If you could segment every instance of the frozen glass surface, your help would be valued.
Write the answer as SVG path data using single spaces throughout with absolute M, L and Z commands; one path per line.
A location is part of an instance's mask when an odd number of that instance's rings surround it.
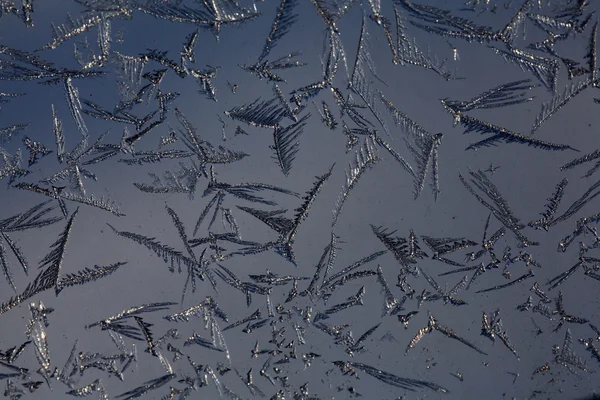
M 598 235 L 600 182 L 599 85 L 597 58 L 597 1 L 559 0 L 389 0 L 0 0 L 0 385 L 6 398 L 193 399 L 590 399 L 598 389 L 600 362 L 600 239 Z

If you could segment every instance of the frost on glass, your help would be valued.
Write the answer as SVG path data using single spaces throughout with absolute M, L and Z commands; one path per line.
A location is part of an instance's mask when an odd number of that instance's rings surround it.
M 598 2 L 573 0 L 463 1 L 405 0 L 0 0 L 0 346 L 0 392 L 8 399 L 89 397 L 103 399 L 347 399 L 462 398 L 567 399 L 586 398 L 598 390 L 600 249 L 598 104 L 599 68 L 597 60 Z

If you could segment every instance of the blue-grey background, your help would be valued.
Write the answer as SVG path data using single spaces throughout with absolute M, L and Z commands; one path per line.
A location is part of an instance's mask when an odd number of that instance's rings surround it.
M 321 355 L 307 370 L 300 359 L 281 366 L 290 383 L 289 398 L 307 381 L 309 393 L 318 398 L 351 398 L 350 385 L 366 399 L 425 398 L 528 398 L 540 390 L 539 398 L 581 398 L 598 389 L 598 373 L 572 372 L 553 362 L 552 345 L 562 345 L 566 328 L 573 332 L 575 352 L 596 371 L 600 366 L 577 340 L 594 335 L 588 325 L 565 324 L 558 332 L 551 332 L 558 323 L 515 308 L 526 300 L 534 280 L 542 285 L 577 262 L 577 243 L 564 253 L 556 252 L 557 243 L 574 229 L 575 219 L 599 212 L 594 200 L 574 217 L 545 232 L 526 228 L 526 235 L 542 245 L 525 249 L 543 266 L 532 279 L 503 290 L 477 295 L 474 291 L 507 282 L 499 269 L 484 273 L 470 290 L 458 295 L 469 303 L 459 308 L 439 302 L 425 303 L 405 329 L 394 316 L 380 318 L 383 301 L 379 285 L 373 277 L 349 283 L 334 293 L 327 306 L 341 302 L 365 285 L 365 304 L 333 315 L 328 323 L 349 324 L 355 338 L 380 321 L 381 325 L 366 343 L 367 351 L 352 359 L 404 377 L 431 381 L 449 389 L 448 395 L 422 390 L 412 393 L 384 384 L 359 371 L 360 380 L 341 374 L 330 362 L 351 359 L 329 336 L 307 324 L 306 345 L 298 347 L 298 354 L 313 352 Z M 413 181 L 386 152 L 378 150 L 382 160 L 364 174 L 347 200 L 335 230 L 341 242 L 335 269 L 340 269 L 384 247 L 371 232 L 370 224 L 383 226 L 405 237 L 412 228 L 417 235 L 465 237 L 480 242 L 488 211 L 466 191 L 457 174 L 500 165 L 491 178 L 522 222 L 536 220 L 557 183 L 564 177 L 570 179 L 559 213 L 563 211 L 597 180 L 581 178 L 587 166 L 563 172 L 558 169 L 571 159 L 598 148 L 597 88 L 585 90 L 538 130 L 536 138 L 572 145 L 582 153 L 545 151 L 514 143 L 467 152 L 464 147 L 482 137 L 452 127 L 452 117 L 441 107 L 440 98 L 465 100 L 501 83 L 535 77 L 505 62 L 484 44 L 453 40 L 461 59 L 455 62 L 446 38 L 429 34 L 407 24 L 407 32 L 423 50 L 447 60 L 447 67 L 466 79 L 447 81 L 430 71 L 418 67 L 393 65 L 383 30 L 367 19 L 372 55 L 379 76 L 387 85 L 376 84 L 393 104 L 430 132 L 445 133 L 439 152 L 440 197 L 435 201 L 427 185 L 419 199 L 413 200 Z M 223 264 L 242 278 L 269 270 L 282 275 L 311 276 L 331 233 L 332 211 L 357 147 L 347 154 L 341 124 L 333 132 L 324 126 L 311 101 L 305 110 L 313 113 L 299 140 L 300 146 L 289 177 L 284 176 L 272 158 L 272 130 L 251 127 L 228 118 L 222 112 L 259 98 L 272 98 L 272 84 L 240 69 L 238 64 L 253 64 L 261 52 L 279 2 L 268 0 L 255 3 L 262 16 L 239 26 L 224 26 L 217 41 L 211 32 L 201 28 L 196 48 L 196 69 L 207 65 L 220 67 L 214 80 L 217 102 L 206 99 L 192 77 L 181 78 L 169 70 L 160 90 L 182 93 L 170 107 L 169 119 L 136 144 L 136 151 L 155 149 L 161 136 L 168 136 L 168 125 L 180 127 L 172 111 L 178 107 L 206 141 L 251 155 L 233 164 L 215 166 L 221 183 L 263 182 L 303 193 L 335 162 L 333 173 L 299 229 L 295 246 L 298 263 L 297 268 L 272 251 L 228 260 Z M 99 180 L 83 180 L 87 193 L 112 198 L 126 216 L 120 217 L 82 205 L 73 227 L 61 273 L 73 273 L 84 268 L 127 260 L 127 264 L 110 276 L 88 284 L 65 289 L 58 297 L 49 290 L 0 316 L 0 350 L 21 344 L 29 314 L 27 303 L 40 301 L 56 310 L 49 316 L 48 339 L 53 366 L 63 366 L 76 338 L 81 351 L 114 352 L 114 347 L 105 331 L 85 330 L 84 326 L 138 304 L 163 301 L 179 302 L 186 275 L 170 273 L 165 263 L 144 247 L 114 234 L 106 222 L 120 230 L 139 233 L 185 251 L 164 205 L 177 211 L 190 237 L 196 220 L 212 196 L 202 197 L 207 180 L 200 180 L 193 201 L 185 194 L 149 194 L 140 192 L 132 182 L 152 183 L 148 174 L 176 170 L 180 159 L 134 167 L 116 161 L 124 155 L 90 167 Z M 35 82 L 1 81 L 1 93 L 27 93 L 0 106 L 0 127 L 27 122 L 28 128 L 2 147 L 11 154 L 21 147 L 25 168 L 28 154 L 21 140 L 24 134 L 55 151 L 31 167 L 32 173 L 18 181 L 35 182 L 58 171 L 51 108 L 52 103 L 63 122 L 68 152 L 80 138 L 69 111 L 63 84 L 47 86 Z M 322 78 L 320 58 L 325 25 L 310 1 L 299 1 L 297 22 L 271 52 L 271 59 L 299 49 L 305 66 L 281 72 L 287 82 L 279 84 L 285 94 Z M 196 26 L 165 21 L 134 10 L 132 19 L 112 19 L 113 50 L 135 56 L 150 48 L 166 51 L 175 61 L 185 38 Z M 69 0 L 34 1 L 33 27 L 27 28 L 17 16 L 6 14 L 0 20 L 0 44 L 30 52 L 51 41 L 51 23 L 63 24 L 67 15 L 79 16 L 83 8 Z M 253 359 L 250 352 L 256 341 L 266 348 L 271 337 L 268 326 L 246 335 L 241 327 L 225 332 L 233 366 L 242 374 L 254 367 L 254 381 L 269 398 L 278 390 L 258 373 L 266 356 Z M 143 352 L 144 342 L 138 342 L 138 366 L 126 372 L 123 382 L 100 371 L 86 371 L 79 381 L 81 387 L 99 377 L 111 399 L 165 373 L 157 359 Z M 27 278 L 14 258 L 10 258 L 17 289 L 21 292 L 37 272 L 37 262 L 43 258 L 64 228 L 65 221 L 40 229 L 14 234 L 32 268 Z M 598 282 L 578 272 L 561 286 L 566 311 L 600 325 Z M 516 132 L 528 133 L 543 101 L 550 100 L 550 93 L 541 87 L 532 90 L 533 101 L 517 106 L 468 113 Z M 265 299 L 254 295 L 252 307 L 246 307 L 244 295 L 218 280 L 220 290 L 217 295 L 207 282 L 200 283 L 195 295 L 187 292 L 184 309 L 212 295 L 233 322 L 246 316 L 259 307 L 266 316 Z M 72 80 L 82 97 L 110 109 L 120 99 L 113 63 L 102 67 L 110 73 L 98 78 Z M 484 357 L 434 331 L 405 356 L 405 348 L 417 331 L 427 323 L 427 311 L 490 354 Z M 268 209 L 227 195 L 224 205 L 232 210 L 245 239 L 263 243 L 276 237 L 264 224 L 236 208 L 236 204 Z M 367 2 L 358 2 L 338 24 L 351 68 L 354 61 L 363 13 L 370 13 Z M 40 195 L 11 188 L 6 179 L 0 193 L 0 218 L 7 218 L 47 199 Z M 505 328 L 520 354 L 520 361 L 497 340 L 494 344 L 480 334 L 482 312 L 490 313 L 499 307 Z M 38 56 L 63 67 L 77 68 L 72 46 L 87 37 L 91 47 L 96 49 L 97 27 Z M 195 331 L 209 338 L 200 318 L 174 325 L 161 319 L 168 311 L 145 315 L 157 337 L 176 326 L 185 339 Z M 506 9 L 500 0 L 496 11 L 461 12 L 479 24 L 501 29 L 521 5 L 514 2 Z M 583 63 L 593 19 L 584 32 L 556 45 L 556 51 Z M 106 142 L 118 143 L 125 125 L 84 117 L 92 141 L 110 128 Z M 390 252 L 364 268 L 381 266 L 395 296 L 403 296 L 396 284 L 399 265 Z M 451 267 L 426 258 L 417 264 L 441 285 L 453 286 L 464 275 L 436 276 Z M 389 113 L 378 103 L 392 136 L 385 137 L 414 167 L 414 163 Z M 215 366 L 226 359 L 216 352 L 193 346 L 184 349 L 199 364 Z M 50 389 L 44 386 L 27 398 L 66 399 L 68 388 L 56 380 Z M 219 379 L 243 398 L 253 398 L 233 371 Z M 37 362 L 31 346 L 18 361 L 36 379 Z M 498 257 L 510 245 L 514 256 L 520 251 L 510 231 L 495 245 Z M 296 198 L 274 194 L 280 208 L 295 209 L 300 202 Z M 339 111 L 329 91 L 323 91 L 314 102 L 326 101 L 339 121 Z M 194 391 L 191 398 L 218 398 L 214 385 Z M 272 302 L 283 304 L 291 286 L 273 288 Z M 167 394 L 169 385 L 180 387 L 177 379 L 145 396 L 158 399 Z M 426 3 L 456 11 L 463 1 L 430 1 Z M 525 43 L 543 40 L 541 32 L 529 24 Z M 192 374 L 186 359 L 172 363 L 176 373 Z M 431 289 L 423 277 L 409 280 L 417 292 Z M 557 86 L 560 93 L 570 81 L 562 64 Z M 5 279 L 0 284 L 1 302 L 14 294 Z M 529 269 L 521 263 L 511 266 L 513 280 Z M 346 90 L 345 70 L 340 67 L 335 85 Z M 548 361 L 552 371 L 531 377 L 533 371 Z M 383 2 L 383 14 L 393 21 L 392 2 Z M 136 107 L 137 116 L 156 107 L 156 103 Z M 288 339 L 296 336 L 289 321 L 285 329 Z M 304 307 L 311 301 L 298 297 L 293 304 Z M 144 71 L 165 68 L 150 61 Z M 225 121 L 226 142 L 222 142 L 222 126 L 217 115 Z M 238 124 L 250 135 L 233 135 Z M 532 317 L 545 333 L 536 336 Z M 416 310 L 416 300 L 407 301 L 406 310 Z M 234 95 L 226 82 L 239 85 Z M 492 217 L 491 232 L 501 225 Z M 327 307 L 317 300 L 314 310 Z M 462 373 L 462 382 L 449 373 Z M 546 8 L 554 1 L 539 1 Z M 299 281 L 300 291 L 309 282 Z M 184 148 L 180 141 L 170 148 Z M 592 1 L 588 12 L 599 6 Z M 548 293 L 554 299 L 559 290 Z

